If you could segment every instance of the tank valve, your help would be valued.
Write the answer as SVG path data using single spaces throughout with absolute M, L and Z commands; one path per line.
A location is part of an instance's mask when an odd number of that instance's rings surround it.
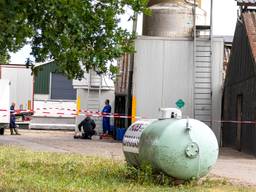
M 189 123 L 189 118 L 187 118 L 186 127 L 186 131 L 190 131 L 192 127 L 191 126 Z
M 193 159 L 197 157 L 199 153 L 199 147 L 197 143 L 193 142 L 193 143 L 188 144 L 185 150 L 185 153 L 187 157 Z
M 160 108 L 159 111 L 161 111 L 162 115 L 161 113 L 161 118 L 159 119 L 180 119 L 182 118 L 182 114 L 181 110 L 174 108 Z

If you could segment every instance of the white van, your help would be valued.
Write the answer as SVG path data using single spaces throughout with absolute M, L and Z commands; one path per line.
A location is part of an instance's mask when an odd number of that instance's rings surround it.
M 10 119 L 10 108 L 9 110 L 10 102 L 10 81 L 8 80 L 0 79 L 0 135 L 3 135 L 4 133 L 4 129 L 9 127 Z

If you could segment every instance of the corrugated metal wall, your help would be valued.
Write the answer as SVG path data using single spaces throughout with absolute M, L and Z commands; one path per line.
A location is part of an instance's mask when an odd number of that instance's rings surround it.
M 213 39 L 212 50 L 213 48 L 212 57 L 212 107 L 212 128 L 217 137 L 220 145 L 221 143 L 221 123 L 218 121 L 221 120 L 222 103 L 223 91 L 223 71 L 224 51 L 224 40 L 221 38 L 215 38 Z
M 52 62 L 47 64 L 46 64 L 36 67 L 40 70 L 39 72 L 35 77 L 34 88 L 35 94 L 49 94 L 50 90 L 50 73 L 53 72 L 58 72 L 57 69 L 57 65 Z
M 135 95 L 137 100 L 137 115 L 142 116 L 148 118 L 157 118 L 159 114 L 159 108 L 165 106 L 175 106 L 175 101 L 163 102 L 169 98 L 164 99 L 164 94 L 163 81 L 171 74 L 165 74 L 164 63 L 169 62 L 175 62 L 175 59 L 178 61 L 185 60 L 186 66 L 189 66 L 184 70 L 193 70 L 191 69 L 193 57 L 192 56 L 192 51 L 190 54 L 184 51 L 183 47 L 174 44 L 173 52 L 165 49 L 165 44 L 164 40 L 160 39 L 152 38 L 146 38 L 142 37 L 136 40 L 136 49 L 134 71 L 134 80 L 133 95 Z M 177 67 L 175 77 L 173 77 L 171 73 L 172 80 L 169 83 L 173 82 L 176 76 L 184 76 L 184 72 L 178 72 L 178 67 Z M 190 95 L 185 95 L 181 95 L 181 99 L 185 97 L 185 102 L 192 99 Z M 177 57 L 171 61 L 168 56 L 169 54 L 173 54 Z M 176 53 L 175 49 L 181 49 L 182 56 Z M 180 86 L 179 82 L 175 81 L 175 86 Z M 185 43 L 192 48 L 192 44 L 189 44 L 189 42 L 183 42 Z M 176 89 L 169 89 L 172 94 Z M 185 86 L 188 85 L 189 80 L 185 82 Z M 191 114 L 192 111 L 188 111 L 187 114 Z M 192 81 L 192 76 L 191 74 L 190 81 Z M 188 76 L 183 79 L 189 79 Z M 187 107 L 184 109 L 187 111 Z M 164 60 L 165 57 L 167 61 Z M 173 94 L 169 95 L 172 96 Z
M 238 116 L 237 111 L 238 100 L 238 96 L 242 96 L 242 107 L 241 120 L 256 120 L 256 84 L 255 63 L 245 29 L 244 24 L 238 21 L 237 23 L 235 35 L 230 58 L 225 84 L 225 88 L 224 105 L 223 116 L 224 120 L 237 120 Z M 237 133 L 239 124 L 235 123 L 224 123 L 223 126 L 223 146 L 230 146 L 238 148 L 245 152 L 252 153 L 256 156 L 256 126 L 253 124 L 241 124 L 241 146 L 239 147 L 237 141 Z
M 127 95 L 128 91 L 128 84 L 129 74 L 130 60 L 130 56 L 129 54 L 125 54 L 120 58 L 118 59 L 117 64 L 119 68 L 119 74 L 117 76 L 115 84 L 115 94 L 118 95 Z
M 34 84 L 35 88 L 35 94 L 39 95 L 49 95 L 49 99 L 56 99 L 75 100 L 76 98 L 76 91 L 73 87 L 72 82 L 72 80 L 66 79 L 68 78 L 61 73 L 60 74 L 57 65 L 53 62 L 52 62 L 37 67 L 39 71 L 39 73 L 35 76 L 35 80 Z
M 185 107 L 182 109 L 183 117 L 194 117 L 194 103 L 193 99 L 194 85 L 193 49 L 193 41 L 189 39 L 173 39 L 154 37 L 141 37 L 136 40 L 135 66 L 134 71 L 134 81 L 133 94 L 137 99 L 137 115 L 147 118 L 159 118 L 159 107 L 176 107 L 176 102 L 181 98 L 185 103 Z M 213 64 L 212 68 L 203 68 L 207 70 L 201 74 L 206 75 L 210 74 L 208 70 L 212 70 L 212 74 L 207 81 L 212 81 L 210 89 L 212 97 L 210 101 L 212 105 L 212 108 L 209 115 L 216 120 L 221 120 L 222 76 L 223 62 L 224 42 L 222 38 L 213 40 Z M 220 138 L 220 124 L 214 124 L 212 128 L 219 140 Z

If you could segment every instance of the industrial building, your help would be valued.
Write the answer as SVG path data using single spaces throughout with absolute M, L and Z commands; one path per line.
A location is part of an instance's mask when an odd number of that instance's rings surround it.
M 223 75 L 224 49 L 224 37 L 213 37 L 212 34 L 211 24 L 206 24 L 206 12 L 199 7 L 200 3 L 196 6 L 190 2 L 180 0 L 170 1 L 149 1 L 149 8 L 152 12 L 152 16 L 144 16 L 143 23 L 143 34 L 136 39 L 135 44 L 136 52 L 134 55 L 134 66 L 131 74 L 133 75 L 132 88 L 133 106 L 132 107 L 133 115 L 145 118 L 159 118 L 159 108 L 176 107 L 180 102 L 185 106 L 182 108 L 183 116 L 198 119 L 208 124 L 212 128 L 220 143 L 221 125 L 217 120 L 221 120 L 221 110 Z M 125 59 L 120 61 L 122 74 L 119 78 L 119 85 L 126 85 L 127 78 L 129 78 L 125 72 L 131 70 L 126 65 L 122 66 Z M 125 104 L 124 97 L 121 93 L 122 89 L 118 88 L 116 94 L 121 102 Z M 124 83 L 120 82 L 121 77 Z
M 223 125 L 223 145 L 226 146 L 233 147 L 241 151 L 256 155 L 256 130 L 255 123 L 251 122 L 256 120 L 256 45 L 255 47 L 256 39 L 256 1 L 249 1 L 237 0 L 238 4 L 240 7 L 241 12 L 238 18 L 229 62 L 227 68 L 227 72 L 225 84 L 224 98 L 223 115 L 224 122 Z M 242 123 L 241 121 L 250 121 L 246 123 Z
M 72 80 L 70 80 L 63 74 L 59 72 L 56 64 L 53 61 L 51 62 L 41 64 L 37 64 L 35 68 L 39 72 L 35 75 L 34 84 L 34 88 L 35 100 L 46 100 L 50 99 L 65 100 L 76 100 L 76 92 L 72 85 Z
M 35 102 L 35 113 L 30 124 L 30 128 L 55 129 L 74 129 L 81 120 L 86 116 L 83 112 L 78 116 L 71 115 L 70 109 L 75 110 L 77 109 L 77 100 L 79 97 L 79 108 L 85 111 L 90 111 L 99 112 L 103 108 L 105 99 L 109 99 L 111 101 L 111 105 L 114 105 L 114 88 L 113 81 L 107 77 L 98 75 L 93 71 L 84 74 L 84 78 L 81 80 L 71 80 L 58 70 L 57 66 L 54 61 L 42 64 L 37 64 L 36 67 L 38 72 L 35 76 L 34 84 Z M 102 131 L 102 117 L 94 117 L 97 124 L 97 131 L 98 133 Z M 48 116 L 41 112 L 43 108 L 50 109 L 51 112 Z M 65 113 L 61 116 L 56 114 L 60 113 Z M 61 110 L 54 110 L 56 109 L 63 109 Z
M 36 73 L 34 76 L 34 114 L 30 123 L 29 126 L 30 129 L 75 129 L 75 117 L 69 113 L 66 109 L 76 109 L 76 91 L 72 85 L 72 80 L 70 80 L 63 74 L 59 71 L 56 64 L 52 60 L 51 62 L 41 63 L 36 64 L 35 69 Z M 62 115 L 56 115 L 59 113 L 65 113 Z

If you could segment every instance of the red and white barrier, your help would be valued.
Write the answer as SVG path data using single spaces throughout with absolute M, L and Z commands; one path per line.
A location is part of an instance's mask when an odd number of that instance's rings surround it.
M 78 111 L 76 109 L 72 108 L 47 108 L 43 107 L 45 108 L 37 108 L 33 111 L 34 110 L 15 110 L 14 114 L 27 113 L 33 113 L 34 116 L 51 117 L 74 117 L 80 115 L 81 117 L 81 115 L 100 118 L 105 117 L 113 118 L 132 119 L 130 118 L 142 119 L 143 117 L 119 114 L 117 113 L 105 113 L 97 111 L 82 110 Z M 211 122 L 224 123 L 244 124 L 256 124 L 256 121 L 244 121 L 224 120 L 214 120 Z M 0 117 L 4 117 L 9 116 L 10 110 L 4 109 L 0 109 Z

